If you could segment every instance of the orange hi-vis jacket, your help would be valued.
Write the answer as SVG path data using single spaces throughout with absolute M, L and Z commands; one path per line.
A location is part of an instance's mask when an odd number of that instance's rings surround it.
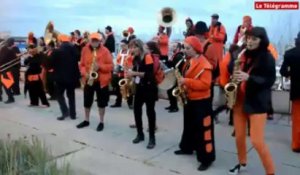
M 132 68 L 133 66 L 133 56 L 130 54 L 129 49 L 128 51 L 124 53 L 123 51 L 120 51 L 117 56 L 116 61 L 117 65 L 124 67 Z
M 107 48 L 102 45 L 97 49 L 97 56 L 96 61 L 98 65 L 99 69 L 98 70 L 98 75 L 99 73 L 98 79 L 102 88 L 109 85 L 110 81 L 111 81 L 113 68 L 114 67 L 113 62 L 112 56 L 110 52 Z M 88 44 L 82 49 L 81 56 L 80 64 L 79 64 L 81 75 L 83 76 L 84 82 L 85 80 L 87 75 L 91 69 L 91 67 L 93 59 L 93 50 L 92 50 L 90 45 Z
M 223 51 L 224 43 L 223 43 L 225 38 L 226 32 L 225 27 L 222 25 L 218 26 L 218 25 L 214 26 L 210 26 L 209 35 L 209 40 L 212 44 L 214 48 L 217 58 L 218 61 L 220 62 L 223 57 Z
M 184 78 L 184 84 L 188 99 L 191 100 L 199 100 L 209 98 L 211 94 L 210 90 L 212 79 L 212 67 L 211 65 L 203 55 L 202 55 L 197 58 L 192 58 L 185 64 L 183 68 Z
M 268 49 L 273 57 L 274 57 L 275 61 L 278 59 L 278 53 L 275 47 L 270 43 L 268 47 Z
M 167 34 L 162 34 L 159 36 L 158 43 L 160 50 L 162 56 L 168 56 L 169 48 L 168 49 L 169 38 Z

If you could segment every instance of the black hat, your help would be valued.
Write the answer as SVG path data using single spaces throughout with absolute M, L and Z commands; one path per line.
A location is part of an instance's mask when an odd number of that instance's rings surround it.
M 200 34 L 201 35 L 206 33 L 207 31 L 208 33 L 208 28 L 205 22 L 201 21 L 198 21 L 195 25 L 195 29 L 194 30 L 195 34 Z
M 249 36 L 253 36 L 257 37 L 261 39 L 261 44 L 259 45 L 263 48 L 267 48 L 269 45 L 269 39 L 266 31 L 264 27 L 253 27 L 255 28 L 251 28 L 253 29 L 248 31 L 245 33 Z
M 112 27 L 110 26 L 106 26 L 108 27 L 104 28 L 110 32 L 112 31 Z
M 213 13 L 211 17 L 217 19 L 219 19 L 219 15 L 215 13 L 214 15 Z

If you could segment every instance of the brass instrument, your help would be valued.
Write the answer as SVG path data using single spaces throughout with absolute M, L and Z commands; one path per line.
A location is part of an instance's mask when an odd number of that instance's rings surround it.
M 91 86 L 95 83 L 93 82 L 98 78 L 98 74 L 96 69 L 95 71 L 95 67 L 97 63 L 96 60 L 97 62 L 96 58 L 97 60 L 97 51 L 95 47 L 93 50 L 93 57 L 92 64 L 90 68 L 90 71 L 89 71 L 87 84 L 90 86 Z
M 25 53 L 18 54 L 16 58 L 0 66 L 0 72 L 4 72 L 13 67 L 16 65 L 20 64 L 21 57 L 29 53 L 27 52 L 23 52 Z
M 132 89 L 134 85 L 133 81 L 131 81 L 133 80 L 128 78 L 124 78 L 120 80 L 118 84 L 120 87 L 120 91 L 123 98 L 123 99 L 127 100 L 133 93 L 133 89 Z
M 179 69 L 178 67 L 184 59 L 183 59 L 177 63 L 175 67 L 175 76 L 177 80 L 178 85 L 174 90 L 173 88 L 172 95 L 177 98 L 181 105 L 185 105 L 187 103 L 187 99 L 185 91 L 183 86 L 179 86 L 179 81 L 182 77 L 181 72 L 180 74 Z
M 44 36 L 44 40 L 46 45 L 48 45 L 52 40 L 55 44 L 56 46 L 57 39 L 60 32 L 59 32 L 54 29 L 54 25 L 52 21 L 50 21 L 47 25 L 45 29 Z
M 236 78 L 231 78 L 230 82 L 226 84 L 224 88 L 225 92 L 225 97 L 227 101 L 226 103 L 227 103 L 228 108 L 232 109 L 236 103 L 237 94 L 239 85 L 239 83 Z M 239 70 L 240 70 L 240 65 L 241 57 L 244 53 L 246 50 L 247 49 L 243 49 L 239 54 L 237 58 L 234 62 L 234 64 L 233 73 Z

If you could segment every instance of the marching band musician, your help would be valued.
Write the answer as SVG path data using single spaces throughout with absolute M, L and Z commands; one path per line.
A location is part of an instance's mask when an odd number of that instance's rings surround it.
M 242 42 L 243 39 L 240 38 L 245 37 L 245 32 L 249 31 L 253 28 L 252 23 L 252 18 L 249 16 L 244 16 L 243 19 L 242 25 L 239 25 L 237 28 L 236 32 L 234 36 L 233 44 L 236 44 L 237 45 L 240 40 Z
M 194 36 L 190 36 L 185 39 L 184 44 L 184 51 L 188 60 L 187 61 L 183 68 L 183 77 L 179 79 L 178 85 L 184 87 L 187 95 L 187 103 L 184 107 L 184 129 L 182 135 L 181 141 L 179 146 L 181 148 L 173 153 L 177 155 L 192 154 L 195 149 L 197 153 L 197 159 L 201 164 L 198 168 L 199 171 L 204 171 L 208 169 L 215 160 L 215 153 L 214 132 L 213 119 L 211 116 L 211 102 L 210 104 L 212 73 L 212 67 L 202 53 L 203 49 L 201 44 L 198 38 Z
M 193 36 L 194 34 L 194 24 L 191 18 L 187 18 L 185 22 L 186 26 L 186 30 L 187 31 L 183 32 L 183 34 L 185 38 L 189 36 Z
M 133 70 L 131 71 L 129 70 L 124 73 L 129 78 L 133 78 L 136 85 L 136 89 L 134 103 L 134 112 L 135 122 L 137 130 L 137 135 L 133 142 L 135 144 L 140 143 L 138 142 L 144 141 L 144 137 L 142 119 L 142 107 L 145 102 L 146 106 L 146 111 L 148 119 L 149 131 L 149 142 L 146 149 L 153 149 L 156 143 L 155 138 L 156 115 L 155 108 L 155 104 L 158 98 L 158 92 L 157 85 L 154 74 L 154 64 L 153 57 L 145 51 L 144 47 L 144 43 L 139 39 L 135 39 L 130 42 L 130 47 L 131 51 L 134 56 L 133 63 Z
M 226 32 L 225 28 L 222 23 L 218 21 L 219 19 L 219 15 L 217 14 L 213 14 L 211 17 L 211 25 L 209 28 L 209 40 L 213 45 L 215 49 L 215 54 L 216 52 L 217 60 L 220 62 L 222 60 L 223 56 L 223 51 L 224 43 L 226 39 Z
M 83 128 L 89 126 L 90 110 L 94 100 L 94 94 L 96 91 L 97 99 L 97 103 L 99 110 L 100 122 L 97 128 L 97 131 L 102 131 L 104 127 L 104 123 L 105 107 L 107 106 L 109 98 L 109 91 L 108 86 L 111 80 L 113 68 L 114 67 L 111 53 L 102 43 L 102 36 L 98 33 L 92 33 L 90 36 L 90 42 L 83 49 L 81 55 L 80 67 L 80 71 L 85 83 L 84 88 L 84 99 L 85 117 L 84 121 L 77 125 L 77 128 Z M 98 73 L 98 77 L 92 82 L 90 86 L 88 83 L 92 77 L 90 75 L 92 71 Z
M 46 71 L 46 84 L 45 88 L 47 93 L 50 95 L 50 99 L 48 100 L 56 100 L 56 96 L 57 96 L 55 88 L 54 75 L 54 69 L 51 68 L 50 62 L 53 52 L 55 48 L 55 44 L 54 41 L 50 41 L 47 46 L 46 58 L 44 62 L 44 66 Z
M 135 32 L 133 28 L 134 27 L 128 27 L 127 32 L 128 30 L 128 40 L 127 38 L 128 42 L 129 42 L 134 39 L 136 39 L 136 35 L 133 33 Z
M 292 142 L 291 146 L 293 151 L 297 153 L 300 153 L 300 115 L 299 111 L 300 107 L 300 91 L 299 93 L 300 85 L 300 79 L 299 77 L 300 73 L 299 69 L 300 65 L 300 32 L 299 32 L 296 39 L 295 40 L 295 47 L 285 52 L 284 59 L 282 66 L 280 70 L 281 75 L 286 77 L 290 77 L 291 83 L 290 95 L 290 99 L 292 102 Z
M 61 116 L 56 119 L 63 120 L 67 117 L 69 117 L 73 120 L 76 119 L 76 110 L 75 93 L 75 89 L 78 82 L 80 78 L 80 74 L 78 65 L 78 61 L 80 56 L 75 46 L 70 43 L 69 35 L 62 34 L 58 34 L 58 48 L 54 50 L 51 56 L 50 61 L 51 63 L 50 68 L 53 69 L 53 77 L 55 84 L 57 99 L 61 112 Z M 66 104 L 65 95 L 65 91 L 68 98 L 68 105 Z
M 247 32 L 246 40 L 247 42 L 247 50 L 238 57 L 240 65 L 236 67 L 235 60 L 231 58 L 227 71 L 229 72 L 233 72 L 233 79 L 237 80 L 240 84 L 237 93 L 237 97 L 235 105 L 233 109 L 234 126 L 236 134 L 236 141 L 239 163 L 228 171 L 229 174 L 237 174 L 246 168 L 247 162 L 246 135 L 247 119 L 249 119 L 251 128 L 250 129 L 250 139 L 261 160 L 267 175 L 274 175 L 275 171 L 274 163 L 269 150 L 264 139 L 264 131 L 267 117 L 267 113 L 269 109 L 269 100 L 271 97 L 271 88 L 276 78 L 275 67 L 275 62 L 273 57 L 268 50 L 269 40 L 265 29 L 261 27 L 254 27 L 252 30 Z M 229 77 L 230 73 L 227 73 L 227 76 L 220 78 L 225 82 L 229 82 Z M 223 76 L 226 74 L 220 74 Z
M 27 85 L 26 85 L 28 89 L 30 98 L 30 107 L 39 106 L 39 98 L 41 101 L 43 106 L 41 107 L 49 107 L 50 105 L 46 97 L 46 96 L 40 74 L 41 74 L 42 68 L 41 69 L 41 64 L 44 59 L 44 55 L 42 53 L 38 53 L 37 45 L 33 44 L 30 44 L 28 48 L 29 50 L 29 56 L 24 62 L 24 64 L 29 67 L 28 68 L 25 74 L 26 76 L 26 81 Z
M 158 30 L 158 34 L 154 39 L 155 43 L 156 41 L 158 45 L 160 50 L 161 55 L 160 60 L 164 62 L 165 64 L 168 60 L 168 55 L 169 49 L 168 51 L 169 47 L 168 49 L 169 42 L 169 38 L 168 35 L 164 32 L 166 28 L 162 26 L 159 26 Z
M 128 44 L 129 44 L 127 40 L 123 39 L 120 43 L 121 50 L 117 56 L 116 60 L 117 64 L 117 76 L 118 74 L 117 83 L 118 81 L 124 78 L 124 69 L 127 68 L 131 68 L 132 66 L 133 57 L 132 56 L 129 52 Z M 116 101 L 114 105 L 111 105 L 111 107 L 121 107 L 122 103 L 122 96 L 120 91 L 120 87 L 118 83 L 116 85 L 116 94 L 117 96 Z M 130 95 L 127 100 L 128 105 L 130 109 L 132 109 L 133 97 L 134 96 Z

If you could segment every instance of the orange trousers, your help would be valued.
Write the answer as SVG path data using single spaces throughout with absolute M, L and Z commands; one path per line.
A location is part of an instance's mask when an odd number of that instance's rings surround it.
M 293 100 L 292 103 L 292 150 L 299 150 L 300 148 L 300 100 Z
M 250 125 L 250 138 L 253 146 L 257 152 L 261 160 L 263 165 L 266 172 L 266 174 L 274 174 L 275 172 L 275 166 L 270 153 L 269 149 L 266 144 L 264 139 L 265 131 L 264 131 L 266 123 L 267 113 L 259 114 L 246 114 L 243 110 L 243 100 L 238 100 L 236 105 L 233 110 L 234 124 L 235 132 L 236 144 L 238 155 L 239 163 L 242 164 L 246 164 L 247 162 L 246 134 L 247 126 L 247 120 L 249 117 Z

